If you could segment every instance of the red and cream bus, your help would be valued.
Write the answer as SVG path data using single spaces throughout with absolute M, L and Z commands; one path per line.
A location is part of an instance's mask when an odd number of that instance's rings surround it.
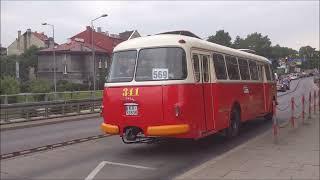
M 111 67 L 105 85 L 101 115 L 105 118 L 100 128 L 106 133 L 120 135 L 125 143 L 148 142 L 155 139 L 172 137 L 198 139 L 224 130 L 227 136 L 232 137 L 238 135 L 240 123 L 260 117 L 272 118 L 273 102 L 276 98 L 276 91 L 269 60 L 260 56 L 208 42 L 195 37 L 173 34 L 161 34 L 157 35 L 138 38 L 126 41 L 116 46 L 113 53 Z

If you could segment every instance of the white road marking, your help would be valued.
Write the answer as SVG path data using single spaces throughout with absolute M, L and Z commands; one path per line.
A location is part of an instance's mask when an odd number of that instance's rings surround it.
M 113 165 L 129 167 L 141 169 L 153 170 L 157 169 L 155 168 L 150 167 L 135 165 L 127 164 L 123 163 L 119 163 L 108 161 L 102 161 L 85 179 L 86 180 L 93 180 L 94 178 L 98 173 L 106 164 Z
M 107 164 L 114 165 L 123 166 L 136 168 L 141 169 L 155 170 L 155 168 L 142 166 L 137 165 L 133 165 L 121 163 L 112 162 L 108 161 L 103 161 Z
M 88 175 L 85 179 L 86 180 L 92 180 L 101 169 L 105 166 L 106 163 L 107 162 L 103 161 Z

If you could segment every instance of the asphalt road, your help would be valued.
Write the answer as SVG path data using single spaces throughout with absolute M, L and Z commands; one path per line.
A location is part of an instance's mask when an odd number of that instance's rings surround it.
M 31 127 L 27 128 L 3 131 L 0 132 L 1 137 L 1 154 L 13 152 L 41 146 L 51 144 L 62 142 L 79 138 L 83 138 L 99 134 L 101 134 L 100 128 L 99 128 L 103 118 L 94 118 L 86 120 L 73 121 L 47 125 Z
M 117 136 L 112 136 L 101 139 L 59 148 L 52 150 L 14 158 L 1 161 L 1 179 L 13 178 L 24 179 L 46 178 L 55 179 L 84 179 L 87 177 L 91 177 L 95 179 L 103 178 L 148 179 L 170 179 L 206 161 L 211 158 L 216 157 L 238 146 L 270 129 L 272 123 L 262 120 L 256 120 L 244 125 L 240 136 L 232 140 L 226 140 L 223 136 L 215 135 L 196 141 L 178 141 L 166 142 L 155 144 L 137 144 L 127 145 L 122 143 L 121 139 Z M 16 141 L 10 145 L 13 147 L 21 142 L 25 144 L 50 142 L 73 137 L 85 136 L 99 131 L 99 126 L 100 120 L 90 121 L 75 121 L 68 125 L 63 123 L 53 125 L 34 127 L 39 129 L 30 128 L 2 132 L 6 135 L 7 139 L 1 139 L 1 146 L 9 140 Z M 280 108 L 286 107 L 292 96 L 298 98 L 301 94 L 309 92 L 314 87 L 311 77 L 300 81 L 299 85 L 296 91 L 278 98 Z M 285 111 L 280 111 L 277 116 L 280 122 L 288 121 L 290 115 L 288 109 Z M 292 86 L 299 81 L 293 81 Z M 14 133 L 20 131 L 20 135 Z M 98 167 L 97 171 L 93 170 Z M 19 143 L 18 139 L 22 139 Z M 87 124 L 84 122 L 91 122 Z

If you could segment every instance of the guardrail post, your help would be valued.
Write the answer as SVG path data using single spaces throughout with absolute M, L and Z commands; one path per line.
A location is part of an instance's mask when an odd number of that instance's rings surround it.
M 94 110 L 94 101 L 93 97 L 94 99 L 93 92 L 94 91 L 89 92 L 91 93 L 91 103 L 92 101 L 91 106 L 91 112 L 95 111 Z
M 274 142 L 276 145 L 278 142 L 278 129 L 279 131 L 278 122 L 276 116 L 276 102 L 277 101 L 273 100 L 273 126 L 272 124 L 273 128 L 273 132 Z
M 294 111 L 295 110 L 294 97 L 291 97 L 291 127 L 294 128 L 295 128 L 295 124 Z
M 6 94 L 4 97 L 4 104 L 8 104 L 8 96 Z
M 313 102 L 314 106 L 314 116 L 316 113 L 316 91 L 314 91 L 314 104 Z
M 320 81 L 319 79 L 319 83 L 318 96 L 318 102 L 319 114 L 320 116 Z
M 309 107 L 308 114 L 309 112 L 308 119 L 311 119 L 311 92 L 309 92 Z
M 48 117 L 48 108 L 46 104 L 45 107 L 45 117 Z M 45 101 L 48 102 L 48 94 L 45 94 Z
M 305 118 L 305 97 L 303 93 L 302 100 L 302 124 L 306 123 L 305 122 L 304 120 Z

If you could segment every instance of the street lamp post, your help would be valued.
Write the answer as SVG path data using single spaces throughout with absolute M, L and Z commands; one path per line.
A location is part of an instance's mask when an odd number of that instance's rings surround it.
M 107 17 L 108 15 L 106 14 L 104 14 L 92 20 L 91 21 L 91 36 L 92 50 L 92 54 L 93 70 L 93 87 L 94 93 L 95 95 L 96 85 L 96 70 L 95 65 L 96 67 L 95 62 L 95 53 L 94 38 L 94 27 L 93 22 L 98 19 L 103 17 Z
M 57 89 L 56 88 L 56 64 L 55 49 L 55 42 L 54 29 L 54 25 L 46 23 L 42 23 L 42 25 L 47 25 L 52 27 L 53 41 L 53 54 L 54 68 L 54 91 L 55 93 Z

